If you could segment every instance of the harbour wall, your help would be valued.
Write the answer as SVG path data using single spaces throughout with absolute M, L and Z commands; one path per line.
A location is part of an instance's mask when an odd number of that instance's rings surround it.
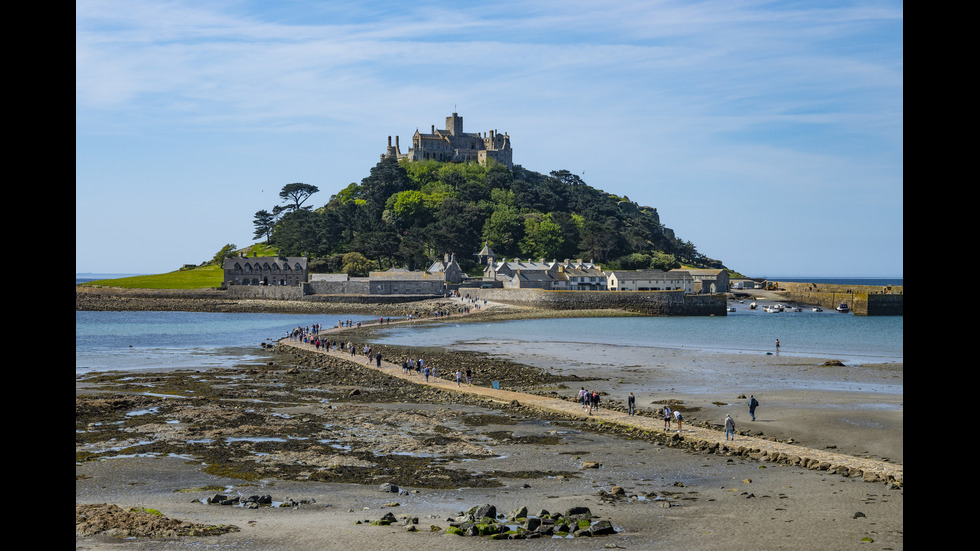
M 881 286 L 824 284 L 800 282 L 775 282 L 780 293 L 790 300 L 816 305 L 830 309 L 835 308 L 842 302 L 847 303 L 854 315 L 903 315 L 903 286 Z
M 724 294 L 708 295 L 689 295 L 681 291 L 556 291 L 536 289 L 474 289 L 467 294 L 478 298 L 508 304 L 558 310 L 618 309 L 656 316 L 694 316 L 727 315 L 727 300 Z
M 443 295 L 376 295 L 352 293 L 323 293 L 310 284 L 294 286 L 234 285 L 225 290 L 141 290 L 76 288 L 76 309 L 142 309 L 137 301 L 171 301 L 173 309 L 197 310 L 204 307 L 217 311 L 234 310 L 234 304 L 226 301 L 246 301 L 253 300 L 312 304 L 321 303 L 356 304 L 405 303 L 441 297 Z M 692 295 L 679 291 L 555 291 L 535 289 L 471 289 L 461 289 L 461 293 L 474 297 L 507 304 L 557 310 L 590 310 L 617 309 L 654 316 L 698 316 L 727 315 L 727 299 L 725 294 L 705 295 Z M 101 303 L 114 298 L 113 304 L 89 304 L 86 298 L 94 299 L 101 298 Z M 202 302 L 203 306 L 190 307 L 186 301 Z

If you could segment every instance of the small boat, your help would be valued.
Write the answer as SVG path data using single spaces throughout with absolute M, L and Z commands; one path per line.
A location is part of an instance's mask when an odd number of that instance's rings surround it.
M 849 312 L 849 307 L 846 303 L 842 302 L 837 306 L 836 310 L 841 313 L 845 313 Z
M 800 312 L 802 311 L 800 307 L 796 306 L 788 308 L 788 311 L 795 312 Z
M 729 307 L 727 311 L 730 312 L 735 312 L 736 310 L 737 309 L 733 306 L 731 307 Z
M 812 308 L 813 313 L 814 312 L 822 312 L 823 310 L 821 307 L 817 306 L 816 306 Z
M 775 305 L 764 306 L 764 311 L 768 313 L 778 313 L 784 311 L 784 307 L 780 304 L 773 304 Z
M 756 302 L 752 302 L 751 304 L 750 302 L 749 308 L 750 310 L 754 310 L 757 308 L 757 304 Z

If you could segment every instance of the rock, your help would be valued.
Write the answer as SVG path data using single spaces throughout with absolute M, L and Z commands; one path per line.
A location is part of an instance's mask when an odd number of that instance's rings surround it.
M 509 514 L 508 518 L 515 520 L 521 518 L 526 518 L 528 515 L 528 508 L 523 506 L 516 509 Z
M 480 506 L 476 506 L 475 508 L 471 508 L 468 512 L 472 511 L 473 520 L 477 521 L 485 517 L 488 517 L 492 519 L 496 519 L 497 512 L 495 506 L 487 504 Z
M 615 534 L 616 532 L 610 521 L 606 520 L 600 520 L 593 525 L 589 530 L 591 535 L 595 536 Z
M 391 483 L 385 483 L 380 485 L 380 490 L 385 492 L 398 493 L 400 489 L 395 485 Z
M 591 512 L 589 508 L 584 506 L 578 506 L 570 508 L 566 511 L 565 516 L 570 517 L 578 515 L 587 516 L 591 517 Z
M 609 493 L 614 496 L 623 496 L 626 494 L 625 489 L 620 486 L 616 485 L 618 486 L 614 486 L 610 489 Z
M 597 469 L 602 465 L 598 462 L 594 461 L 585 461 L 584 463 L 583 461 L 581 468 L 584 469 L 589 469 L 593 468 Z

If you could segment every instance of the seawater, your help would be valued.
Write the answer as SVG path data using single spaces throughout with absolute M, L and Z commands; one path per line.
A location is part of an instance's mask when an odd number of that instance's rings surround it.
M 694 351 L 761 354 L 774 353 L 776 338 L 780 341 L 779 354 L 842 360 L 847 365 L 903 362 L 903 316 L 857 316 L 830 311 L 766 313 L 745 308 L 725 316 L 703 317 L 650 317 L 538 319 L 488 323 L 445 324 L 410 328 L 393 328 L 383 333 L 378 343 L 403 346 L 444 346 L 488 352 L 522 350 L 532 350 L 535 346 L 565 343 L 594 345 L 596 354 L 602 354 L 603 347 L 648 347 L 685 349 Z
M 76 374 L 94 371 L 169 368 L 200 368 L 229 366 L 261 360 L 268 355 L 261 349 L 261 343 L 281 339 L 298 326 L 306 327 L 316 323 L 331 327 L 341 320 L 367 321 L 366 317 L 343 314 L 315 315 L 171 312 L 155 312 L 135 311 L 113 312 L 76 311 Z
M 840 359 L 848 364 L 903 362 L 903 316 L 857 316 L 832 312 L 787 312 L 772 314 L 742 309 L 723 317 L 650 317 L 541 319 L 483 323 L 448 323 L 403 327 L 392 327 L 380 334 L 376 342 L 400 346 L 445 347 L 501 353 L 524 351 L 541 344 L 593 344 L 598 355 L 606 347 L 666 347 L 708 352 L 729 352 L 764 354 L 773 352 L 775 339 L 780 339 L 780 354 Z M 267 357 L 260 344 L 279 339 L 296 327 L 319 323 L 332 328 L 338 320 L 373 321 L 375 317 L 340 314 L 305 315 L 171 312 L 96 312 L 76 311 L 76 374 L 90 371 L 221 367 L 259 361 Z

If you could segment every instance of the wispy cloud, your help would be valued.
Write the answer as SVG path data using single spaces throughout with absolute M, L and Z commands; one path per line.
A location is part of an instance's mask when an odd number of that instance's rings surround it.
M 513 134 L 518 160 L 539 169 L 575 168 L 606 175 L 609 186 L 628 186 L 645 177 L 701 182 L 724 175 L 714 186 L 755 185 L 774 189 L 794 174 L 796 190 L 814 187 L 830 190 L 853 187 L 839 172 L 874 165 L 900 188 L 902 136 L 902 6 L 893 2 L 866 1 L 822 3 L 754 1 L 510 1 L 468 4 L 438 1 L 392 2 L 106 1 L 76 2 L 76 135 L 224 132 L 359 132 L 350 143 L 437 124 L 456 104 L 469 121 L 482 121 Z M 650 201 L 673 191 L 657 190 Z

